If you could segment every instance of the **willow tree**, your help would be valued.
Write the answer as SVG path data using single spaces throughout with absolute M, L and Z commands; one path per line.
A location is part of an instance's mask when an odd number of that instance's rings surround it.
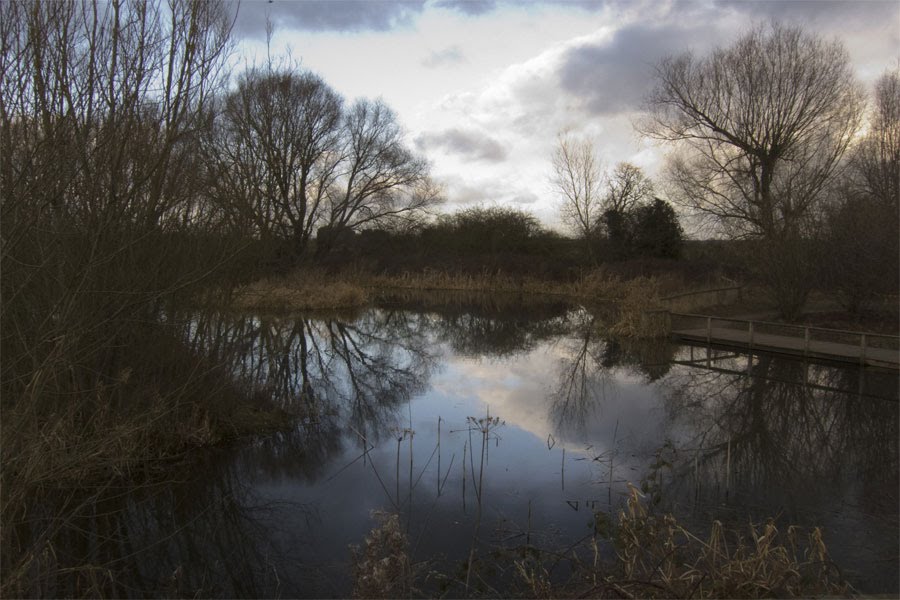
M 240 77 L 237 88 L 227 96 L 206 152 L 212 172 L 212 193 L 226 220 L 244 234 L 290 242 L 294 258 L 306 254 L 313 240 L 319 242 L 318 250 L 327 249 L 338 234 L 409 216 L 437 201 L 437 190 L 428 177 L 428 163 L 409 151 L 395 113 L 382 101 L 359 100 L 349 106 L 321 77 L 293 66 L 269 67 L 250 69 Z
M 807 239 L 821 213 L 824 193 L 842 164 L 841 160 L 860 124 L 863 107 L 863 92 L 853 72 L 847 52 L 839 41 L 826 41 L 799 28 L 773 24 L 751 30 L 732 45 L 699 58 L 689 52 L 662 60 L 656 67 L 656 86 L 648 98 L 648 116 L 639 126 L 645 135 L 673 144 L 677 150 L 670 162 L 669 173 L 677 201 L 712 220 L 732 237 L 747 237 L 765 241 L 754 254 L 757 268 L 771 286 L 783 317 L 795 317 L 801 310 L 810 289 Z
M 440 191 L 428 176 L 428 163 L 409 149 L 395 112 L 381 100 L 359 99 L 344 114 L 338 166 L 328 188 L 326 208 L 321 220 L 322 224 L 317 240 L 319 252 L 327 251 L 342 232 L 357 230 L 375 225 L 396 225 L 397 221 L 412 220 L 438 200 Z
M 207 150 L 210 168 L 216 175 L 211 179 L 212 191 L 227 220 L 244 235 L 291 240 L 296 254 L 302 254 L 314 233 L 328 186 L 339 161 L 335 151 L 341 136 L 342 98 L 317 75 L 291 68 L 270 68 L 251 68 L 240 76 L 237 87 L 225 98 L 212 142 Z

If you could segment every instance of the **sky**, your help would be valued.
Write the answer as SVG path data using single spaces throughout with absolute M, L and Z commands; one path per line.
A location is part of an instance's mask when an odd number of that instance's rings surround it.
M 266 17 L 275 25 L 271 50 L 274 55 L 289 53 L 302 67 L 318 74 L 346 99 L 382 97 L 397 113 L 411 147 L 429 160 L 433 177 L 444 187 L 444 212 L 472 206 L 511 206 L 532 212 L 548 226 L 559 228 L 560 199 L 550 183 L 551 155 L 561 132 L 591 139 L 598 156 L 609 169 L 622 160 L 643 167 L 665 198 L 661 169 L 667 148 L 636 134 L 633 123 L 640 117 L 643 98 L 653 85 L 653 66 L 664 57 L 689 51 L 701 56 L 716 47 L 727 46 L 753 25 L 778 20 L 844 43 L 861 82 L 869 89 L 877 77 L 900 60 L 900 0 L 706 1 L 670 0 L 542 1 L 520 2 L 465 0 L 243 1 L 239 6 L 235 29 L 239 60 L 248 63 L 266 58 Z

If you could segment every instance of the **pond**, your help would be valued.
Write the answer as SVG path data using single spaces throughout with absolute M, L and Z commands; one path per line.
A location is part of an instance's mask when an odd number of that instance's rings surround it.
M 739 528 L 774 517 L 778 525 L 821 526 L 832 558 L 855 587 L 870 593 L 896 593 L 898 588 L 898 387 L 896 374 L 660 342 L 640 343 L 607 337 L 601 320 L 585 309 L 555 302 L 527 303 L 519 299 L 444 302 L 440 306 L 396 298 L 358 314 L 335 317 L 215 315 L 193 323 L 191 333 L 204 344 L 230 347 L 229 370 L 250 392 L 271 398 L 298 418 L 296 428 L 204 454 L 190 471 L 163 485 L 110 493 L 55 547 L 61 563 L 70 557 L 108 567 L 111 593 L 121 596 L 158 595 L 328 597 L 350 594 L 350 545 L 360 545 L 376 523 L 373 510 L 398 514 L 414 560 L 424 565 L 424 594 L 463 595 L 468 561 L 474 544 L 472 589 L 493 596 L 513 574 L 511 561 L 501 557 L 526 546 L 565 555 L 624 505 L 629 483 L 644 490 L 647 501 L 702 534 L 714 518 Z M 78 591 L 50 587 L 49 595 Z M 565 561 L 560 560 L 558 577 L 565 577 Z

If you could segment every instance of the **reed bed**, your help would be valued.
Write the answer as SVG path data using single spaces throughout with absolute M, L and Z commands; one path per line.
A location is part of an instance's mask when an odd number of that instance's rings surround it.
M 299 269 L 283 277 L 262 279 L 236 289 L 230 301 L 232 308 L 247 310 L 314 310 L 364 306 L 370 303 L 377 292 L 387 290 L 407 290 L 521 294 L 558 297 L 590 305 L 616 303 L 623 309 L 622 322 L 615 328 L 620 335 L 638 335 L 640 331 L 640 314 L 643 310 L 661 307 L 659 299 L 663 292 L 680 289 L 681 283 L 672 278 L 644 277 L 625 279 L 602 268 L 583 273 L 572 281 L 558 281 L 510 275 L 486 270 L 476 275 L 427 269 L 421 272 L 391 275 L 349 270 L 333 273 L 312 269 Z
M 286 276 L 278 278 L 266 278 L 238 288 L 233 293 L 231 303 L 232 307 L 239 310 L 295 311 L 353 308 L 363 306 L 370 302 L 370 295 L 363 287 L 342 277 L 329 277 L 322 272 L 309 270 L 307 271 L 296 271 Z
M 593 590 L 605 589 L 612 592 L 625 591 L 629 597 L 662 598 L 762 598 L 846 596 L 849 589 L 830 559 L 819 528 L 815 528 L 802 539 L 800 529 L 791 525 L 783 536 L 771 519 L 761 526 L 748 524 L 746 534 L 726 530 L 719 521 L 714 521 L 707 539 L 701 539 L 686 529 L 670 514 L 656 515 L 649 513 L 637 489 L 631 486 L 626 508 L 619 513 L 619 524 L 615 539 L 618 563 L 616 573 L 595 579 Z
M 641 338 L 659 337 L 668 333 L 659 321 L 644 319 L 645 312 L 662 308 L 661 295 L 683 285 L 675 278 L 637 276 L 628 280 L 601 268 L 584 273 L 573 281 L 563 282 L 503 274 L 487 270 L 477 275 L 427 269 L 421 272 L 397 275 L 375 274 L 350 270 L 333 273 L 312 269 L 299 269 L 283 277 L 262 279 L 236 289 L 231 296 L 230 307 L 240 310 L 259 310 L 280 312 L 358 308 L 370 305 L 374 297 L 387 290 L 442 292 L 466 292 L 484 294 L 514 294 L 538 297 L 554 297 L 582 304 L 593 309 L 615 305 L 617 314 L 609 322 L 609 331 L 617 336 Z
M 684 527 L 671 514 L 652 514 L 639 490 L 629 484 L 630 496 L 605 535 L 615 548 L 614 559 L 608 559 L 600 549 L 605 537 L 597 534 L 588 543 L 587 555 L 572 552 L 572 575 L 563 583 L 551 576 L 553 567 L 562 557 L 557 551 L 544 553 L 530 545 L 522 552 L 493 552 L 479 567 L 504 573 L 511 565 L 517 579 L 501 593 L 492 588 L 486 592 L 492 597 L 579 598 L 784 598 L 847 597 L 853 592 L 830 559 L 820 528 L 815 528 L 804 535 L 799 528 L 790 526 L 783 535 L 771 519 L 761 526 L 749 524 L 745 532 L 726 528 L 718 521 L 713 521 L 708 537 L 702 539 Z M 409 548 L 397 515 L 378 514 L 376 526 L 366 538 L 364 549 L 354 548 L 354 597 L 408 597 L 424 587 L 417 578 L 425 571 L 413 563 L 409 555 Z M 465 597 L 478 597 L 484 593 L 465 586 Z M 436 580 L 454 578 L 433 571 L 428 575 Z
M 559 296 L 585 301 L 612 301 L 619 300 L 626 296 L 633 285 L 633 281 L 654 282 L 656 292 L 665 288 L 679 287 L 674 281 L 657 277 L 640 277 L 626 280 L 602 268 L 586 271 L 571 281 L 560 281 L 512 275 L 488 271 L 475 275 L 432 270 L 426 270 L 420 273 L 405 273 L 401 275 L 357 275 L 362 286 L 373 288 L 378 288 L 494 292 L 511 292 Z

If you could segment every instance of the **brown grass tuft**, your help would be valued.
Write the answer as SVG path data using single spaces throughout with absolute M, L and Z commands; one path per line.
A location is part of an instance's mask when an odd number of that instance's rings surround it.
M 798 527 L 789 527 L 786 536 L 780 533 L 771 519 L 762 527 L 749 524 L 746 536 L 724 529 L 719 521 L 714 522 L 708 539 L 702 540 L 680 525 L 672 515 L 651 515 L 646 509 L 636 488 L 631 485 L 626 508 L 620 512 L 616 541 L 618 564 L 613 574 L 593 574 L 593 587 L 588 593 L 608 592 L 618 597 L 663 598 L 748 598 L 846 596 L 849 589 L 830 560 L 819 528 L 814 529 L 801 541 Z
M 352 594 L 354 598 L 394 598 L 409 597 L 413 589 L 414 574 L 408 553 L 408 540 L 401 528 L 398 515 L 375 511 L 371 513 L 378 523 L 365 539 L 363 547 L 351 546 L 353 589 Z

